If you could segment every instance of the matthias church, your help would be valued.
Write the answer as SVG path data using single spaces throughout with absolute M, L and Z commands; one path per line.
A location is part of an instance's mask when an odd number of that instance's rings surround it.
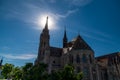
M 63 48 L 55 47 L 51 46 L 49 42 L 50 42 L 50 38 L 48 26 L 48 17 L 47 17 L 45 26 L 40 36 L 40 41 L 38 51 L 38 55 L 36 61 L 35 59 L 35 64 L 42 62 L 48 65 L 48 67 L 47 69 L 50 74 L 53 71 L 64 69 L 62 68 L 67 64 L 71 64 L 73 65 L 75 69 L 75 73 L 77 73 L 81 71 L 83 72 L 84 76 L 83 80 L 120 80 L 120 52 L 110 53 L 110 54 L 97 57 L 95 57 L 95 55 L 94 51 L 85 41 L 81 36 L 82 35 L 76 35 L 76 37 L 72 40 L 68 42 L 66 31 L 67 30 L 64 30 L 63 41 Z

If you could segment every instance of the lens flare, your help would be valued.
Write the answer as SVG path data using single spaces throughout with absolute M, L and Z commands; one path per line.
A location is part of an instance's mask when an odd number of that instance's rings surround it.
M 47 15 L 41 15 L 38 19 L 38 26 L 43 29 L 45 27 L 47 16 L 48 16 L 48 28 L 50 29 L 54 29 L 55 25 L 55 22 L 52 16 Z

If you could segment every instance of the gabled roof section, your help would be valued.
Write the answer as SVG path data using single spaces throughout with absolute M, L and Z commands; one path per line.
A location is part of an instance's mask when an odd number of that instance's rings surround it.
M 72 43 L 72 49 L 78 49 L 91 50 L 93 51 L 89 45 L 84 41 L 80 35 L 78 35 L 77 38 L 73 39 L 70 43 Z

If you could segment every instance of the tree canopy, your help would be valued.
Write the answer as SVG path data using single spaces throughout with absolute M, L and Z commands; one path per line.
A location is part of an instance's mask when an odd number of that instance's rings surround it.
M 12 64 L 10 64 L 6 63 L 6 64 L 2 66 L 2 74 L 4 77 L 5 78 L 9 78 L 13 80 L 82 80 L 83 75 L 82 72 L 76 74 L 74 71 L 74 67 L 70 65 L 66 65 L 62 70 L 57 70 L 50 73 L 47 73 L 47 65 L 43 63 L 40 63 L 36 65 L 33 65 L 33 63 L 26 63 L 24 66 L 20 67 L 16 67 Z

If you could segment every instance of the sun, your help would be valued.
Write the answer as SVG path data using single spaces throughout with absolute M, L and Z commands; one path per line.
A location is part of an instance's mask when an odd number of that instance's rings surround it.
M 52 30 L 52 28 L 53 30 L 55 26 L 55 22 L 52 16 L 46 15 L 42 15 L 38 18 L 38 22 L 37 22 L 39 27 L 43 29 L 45 27 L 47 16 L 48 18 L 48 28 Z

